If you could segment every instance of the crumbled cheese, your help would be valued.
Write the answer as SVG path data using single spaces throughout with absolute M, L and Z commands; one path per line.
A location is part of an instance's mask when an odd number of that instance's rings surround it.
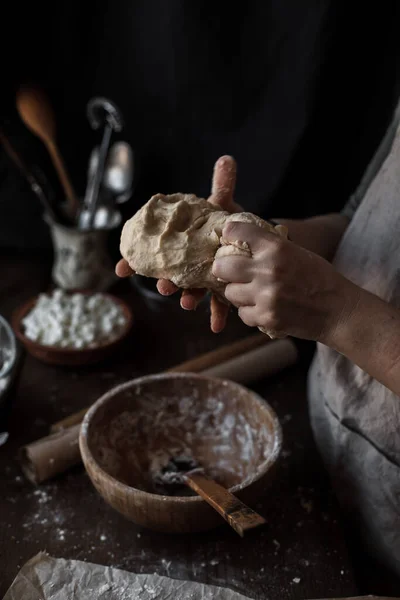
M 126 318 L 121 307 L 109 297 L 99 293 L 90 295 L 78 293 L 70 294 L 58 289 L 50 295 L 44 294 L 40 295 L 34 308 L 22 321 L 26 337 L 43 345 L 77 349 L 94 347 L 113 340 L 119 336 L 126 324 Z

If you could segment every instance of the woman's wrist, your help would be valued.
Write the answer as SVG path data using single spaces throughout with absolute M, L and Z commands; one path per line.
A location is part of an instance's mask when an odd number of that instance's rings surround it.
M 344 354 L 349 351 L 351 345 L 354 339 L 354 329 L 357 328 L 357 324 L 359 317 L 359 311 L 360 299 L 364 291 L 340 274 L 336 272 L 338 279 L 337 283 L 334 287 L 334 293 L 331 298 L 326 301 L 327 312 L 326 325 L 323 329 L 320 337 L 318 341 Z
M 348 219 L 342 215 L 334 212 L 333 214 L 318 216 L 302 220 L 278 219 L 270 219 L 270 222 L 283 225 L 287 227 L 289 234 L 290 240 L 306 249 L 311 251 L 328 260 L 332 260 L 341 239 L 349 223 Z
M 327 335 L 320 341 L 344 355 L 364 371 L 390 389 L 396 394 L 400 396 L 400 311 L 395 307 L 369 292 L 351 284 L 355 290 L 351 290 L 347 305 L 333 328 L 327 331 Z

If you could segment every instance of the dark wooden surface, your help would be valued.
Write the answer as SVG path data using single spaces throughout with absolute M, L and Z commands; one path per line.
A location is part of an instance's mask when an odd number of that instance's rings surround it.
M 268 521 L 267 527 L 242 539 L 224 525 L 211 533 L 188 536 L 165 536 L 141 529 L 126 521 L 105 504 L 92 487 L 83 469 L 79 467 L 36 489 L 25 481 L 14 458 L 19 445 L 47 434 L 50 423 L 89 404 L 112 386 L 140 374 L 162 370 L 183 360 L 250 333 L 233 315 L 226 333 L 216 336 L 208 331 L 208 308 L 206 303 L 194 314 L 183 313 L 175 301 L 168 301 L 152 308 L 131 291 L 130 286 L 121 285 L 118 292 L 131 299 L 135 308 L 136 328 L 127 346 L 106 364 L 90 368 L 70 370 L 46 366 L 26 356 L 16 391 L 8 428 L 10 439 L 0 450 L 0 598 L 4 594 L 20 567 L 39 550 L 46 550 L 53 556 L 89 561 L 142 573 L 156 573 L 180 579 L 189 579 L 233 588 L 248 596 L 261 599 L 312 598 L 350 596 L 357 593 L 340 523 L 339 512 L 313 442 L 307 416 L 304 369 L 297 367 L 255 387 L 277 411 L 283 427 L 284 447 L 274 491 L 255 507 Z M 19 304 L 47 286 L 49 281 L 48 264 L 41 258 L 4 257 L 0 257 L 0 312 L 8 316 Z

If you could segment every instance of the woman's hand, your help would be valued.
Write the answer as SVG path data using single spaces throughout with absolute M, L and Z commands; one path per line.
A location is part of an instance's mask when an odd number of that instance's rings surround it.
M 222 156 L 215 164 L 212 183 L 212 191 L 208 201 L 231 213 L 242 211 L 241 207 L 234 202 L 233 197 L 236 180 L 236 164 L 234 159 L 229 156 Z M 217 333 L 221 331 L 225 326 L 229 308 L 227 305 L 222 303 L 213 295 L 211 298 L 211 328 L 213 332 Z M 195 310 L 197 306 L 206 293 L 206 290 L 194 289 L 196 290 L 183 290 L 180 303 L 182 308 L 186 310 Z M 157 288 L 161 295 L 168 296 L 173 294 L 179 290 L 172 282 L 162 279 L 157 282 Z M 121 259 L 116 266 L 116 275 L 123 278 L 134 275 L 134 271 L 129 266 L 126 260 Z
M 228 223 L 223 230 L 223 238 L 225 242 L 247 242 L 253 256 L 246 257 L 237 255 L 220 257 L 218 250 L 213 267 L 213 274 L 228 284 L 225 293 L 227 299 L 239 309 L 239 315 L 246 325 L 260 327 L 274 337 L 294 336 L 300 338 L 320 341 L 332 345 L 337 330 L 344 324 L 358 302 L 360 289 L 336 271 L 329 262 L 313 253 L 293 243 L 274 234 L 269 233 L 254 225 L 238 223 Z

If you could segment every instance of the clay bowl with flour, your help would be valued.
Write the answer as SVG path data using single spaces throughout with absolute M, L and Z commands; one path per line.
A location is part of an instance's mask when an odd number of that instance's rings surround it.
M 133 313 L 129 305 L 118 297 L 113 295 L 103 293 L 120 307 L 126 319 L 126 323 L 117 337 L 109 341 L 90 347 L 79 349 L 44 345 L 28 338 L 25 334 L 23 324 L 24 317 L 35 307 L 38 297 L 36 296 L 15 310 L 12 317 L 12 325 L 16 336 L 23 345 L 29 354 L 42 362 L 53 365 L 68 367 L 73 367 L 90 365 L 102 362 L 114 354 L 126 340 L 132 329 L 134 321 Z M 84 292 L 85 295 L 89 295 L 89 292 Z
M 271 483 L 282 442 L 281 428 L 275 412 L 262 398 L 242 386 L 235 383 L 188 373 L 172 373 L 143 377 L 118 386 L 104 395 L 90 408 L 85 417 L 80 431 L 80 446 L 83 462 L 93 484 L 105 501 L 129 520 L 153 530 L 170 533 L 185 533 L 209 530 L 223 523 L 222 519 L 206 502 L 196 495 L 165 495 L 155 489 L 154 475 L 170 456 L 183 455 L 193 457 L 203 468 L 208 475 L 227 488 L 250 507 L 254 507 L 257 500 Z

